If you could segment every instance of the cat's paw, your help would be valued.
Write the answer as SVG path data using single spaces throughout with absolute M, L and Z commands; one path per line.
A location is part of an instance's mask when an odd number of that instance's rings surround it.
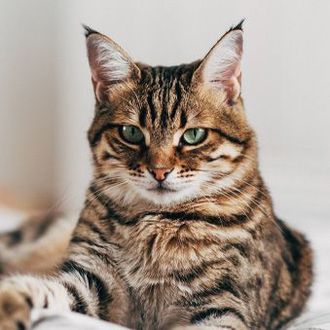
M 32 304 L 30 299 L 28 295 L 24 292 L 17 289 L 14 284 L 4 282 L 0 284 L 0 330 L 25 330 L 29 328 L 30 324 L 30 320 Z

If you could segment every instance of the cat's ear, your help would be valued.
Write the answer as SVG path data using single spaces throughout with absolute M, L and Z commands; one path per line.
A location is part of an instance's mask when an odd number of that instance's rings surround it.
M 227 100 L 229 104 L 235 103 L 235 102 L 240 95 L 241 87 L 241 61 L 243 46 L 243 32 L 242 28 L 243 20 L 238 25 L 232 28 L 226 33 L 221 38 L 211 49 L 201 62 L 195 73 L 195 75 L 199 83 L 207 84 L 216 89 L 224 91 L 226 94 Z
M 95 95 L 98 101 L 105 97 L 111 92 L 111 88 L 120 84 L 131 81 L 140 77 L 140 70 L 127 53 L 116 43 L 108 37 L 91 29 L 84 25 L 89 64 L 90 66 Z

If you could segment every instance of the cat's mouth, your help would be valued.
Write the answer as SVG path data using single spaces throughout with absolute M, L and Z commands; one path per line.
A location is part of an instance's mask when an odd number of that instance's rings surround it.
M 157 185 L 157 186 L 152 187 L 146 190 L 162 194 L 166 193 L 175 192 L 178 190 L 169 187 L 162 182 L 159 182 Z

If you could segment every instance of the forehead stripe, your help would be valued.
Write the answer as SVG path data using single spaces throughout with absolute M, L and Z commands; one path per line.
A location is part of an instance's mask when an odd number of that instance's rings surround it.
M 165 128 L 168 126 L 168 110 L 169 90 L 169 82 L 170 76 L 164 70 L 164 76 L 162 81 L 162 85 L 160 86 L 163 90 L 162 101 L 162 109 L 160 121 L 161 126 Z
M 145 107 L 143 107 L 140 111 L 139 118 L 139 122 L 141 126 L 141 127 L 145 127 L 146 125 L 146 121 L 147 111 Z
M 185 109 L 182 109 L 180 117 L 180 128 L 182 128 L 186 125 L 187 121 L 187 116 L 184 110 Z
M 172 121 L 174 119 L 180 102 L 181 100 L 181 89 L 180 87 L 179 80 L 177 80 L 175 86 L 175 92 L 176 98 L 172 108 L 171 117 Z
M 156 119 L 156 111 L 153 101 L 153 94 L 150 92 L 147 97 L 147 100 L 150 112 L 151 119 L 152 123 L 154 123 Z

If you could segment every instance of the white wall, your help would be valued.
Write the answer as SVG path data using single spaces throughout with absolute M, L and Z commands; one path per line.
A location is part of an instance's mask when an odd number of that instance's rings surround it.
M 39 1 L 11 1 L 0 1 L 0 154 L 0 192 L 11 191 L 20 201 L 20 205 L 48 205 L 55 196 L 54 190 L 55 166 L 54 144 L 55 140 L 57 101 L 56 95 L 57 84 L 56 41 L 53 37 L 56 35 L 58 14 L 55 2 L 49 0 Z
M 301 199 L 313 190 L 311 210 L 323 210 L 329 215 L 327 200 L 329 194 L 330 150 L 329 146 L 330 102 L 330 54 L 329 29 L 330 2 L 326 0 L 311 1 L 305 0 L 241 1 L 201 0 L 158 0 L 122 1 L 108 0 L 89 1 L 81 0 L 34 1 L 0 0 L 1 10 L 1 34 L 2 48 L 0 54 L 17 68 L 24 68 L 24 75 L 8 67 L 7 61 L 0 60 L 1 77 L 0 147 L 2 155 L 0 159 L 0 186 L 3 180 L 17 190 L 17 186 L 23 182 L 36 197 L 55 191 L 57 201 L 66 209 L 79 209 L 90 174 L 88 149 L 85 134 L 93 114 L 93 98 L 81 27 L 81 22 L 108 34 L 124 47 L 135 59 L 152 64 L 174 64 L 191 61 L 204 55 L 216 40 L 232 25 L 246 17 L 245 29 L 244 82 L 243 91 L 248 115 L 259 136 L 262 168 L 274 194 L 277 208 L 288 216 L 297 217 L 296 206 L 286 207 L 292 203 L 301 204 Z M 12 50 L 8 48 L 13 38 L 21 40 Z M 40 162 L 35 161 L 35 153 L 42 155 Z

